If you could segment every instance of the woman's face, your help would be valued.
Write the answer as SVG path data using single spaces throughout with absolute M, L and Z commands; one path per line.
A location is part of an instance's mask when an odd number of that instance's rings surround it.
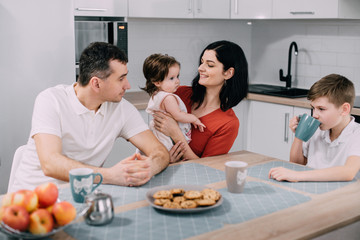
M 216 52 L 213 50 L 205 50 L 205 51 L 201 59 L 201 63 L 199 67 L 198 66 L 198 71 L 200 76 L 199 80 L 199 84 L 204 86 L 206 87 L 217 86 L 221 86 L 224 84 L 227 73 L 228 72 L 224 72 L 224 67 L 222 63 L 218 61 L 218 60 L 216 56 Z

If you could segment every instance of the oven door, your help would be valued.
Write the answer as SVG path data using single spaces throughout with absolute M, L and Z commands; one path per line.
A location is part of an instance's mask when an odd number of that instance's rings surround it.
M 109 42 L 109 32 L 109 27 L 112 23 L 105 21 L 75 21 L 75 60 L 77 65 L 78 65 L 81 53 L 90 43 L 95 42 Z M 110 31 L 111 32 L 113 32 L 113 30 Z

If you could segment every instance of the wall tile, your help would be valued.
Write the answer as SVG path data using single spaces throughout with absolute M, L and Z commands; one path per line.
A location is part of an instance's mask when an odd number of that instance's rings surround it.
M 252 34 L 252 63 L 251 81 L 278 85 L 279 84 L 274 77 L 278 75 L 279 67 L 284 68 L 287 66 L 287 57 L 290 41 L 296 41 L 299 47 L 299 54 L 296 61 L 297 66 L 293 68 L 295 72 L 292 73 L 293 79 L 293 86 L 308 88 L 315 82 L 325 75 L 332 73 L 336 73 L 344 75 L 354 82 L 357 94 L 360 95 L 360 20 L 339 21 L 331 20 L 307 20 L 287 21 L 259 21 L 253 25 Z M 265 76 L 271 76 L 270 80 Z

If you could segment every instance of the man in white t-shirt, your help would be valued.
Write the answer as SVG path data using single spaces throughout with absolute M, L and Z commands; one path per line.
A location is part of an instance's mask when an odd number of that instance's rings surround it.
M 315 169 L 314 170 L 304 171 L 293 171 L 282 167 L 270 169 L 269 177 L 280 181 L 286 180 L 294 182 L 301 181 L 352 181 L 360 169 L 360 124 L 356 123 L 350 114 L 355 98 L 355 89 L 353 83 L 343 76 L 335 74 L 330 74 L 316 82 L 310 89 L 308 95 L 313 111 L 313 117 L 317 119 L 321 122 L 320 126 L 316 133 L 305 143 L 296 137 L 291 148 L 290 157 L 290 161 L 296 163 L 306 165 Z M 290 122 L 289 127 L 294 133 L 298 125 L 299 119 L 296 115 Z
M 71 85 L 59 85 L 45 90 L 38 95 L 35 102 L 30 136 L 16 173 L 13 185 L 9 187 L 10 192 L 20 189 L 34 189 L 37 185 L 47 182 L 63 183 L 69 180 L 69 169 L 84 167 L 92 168 L 96 172 L 101 173 L 103 177 L 103 184 L 110 184 L 126 186 L 139 186 L 149 181 L 151 177 L 166 168 L 169 162 L 169 155 L 167 150 L 157 139 L 150 130 L 135 107 L 123 98 L 126 90 L 131 88 L 127 78 L 127 57 L 121 50 L 110 44 L 97 42 L 89 45 L 83 52 L 80 58 L 80 74 L 77 82 Z M 135 154 L 126 158 L 109 168 L 102 168 L 104 163 L 112 148 L 115 141 L 119 137 L 124 137 L 146 155 Z M 100 180 L 95 178 L 95 182 Z

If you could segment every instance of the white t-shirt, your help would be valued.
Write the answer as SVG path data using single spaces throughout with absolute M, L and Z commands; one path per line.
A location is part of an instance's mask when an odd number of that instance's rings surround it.
M 351 121 L 343 130 L 338 138 L 331 142 L 329 133 L 331 132 L 328 130 L 322 132 L 319 128 L 307 143 L 303 143 L 303 154 L 307 159 L 307 166 L 317 169 L 327 168 L 337 166 L 341 166 L 345 165 L 346 161 L 349 156 L 360 156 L 360 124 L 356 123 L 353 117 Z
M 161 103 L 162 103 L 166 96 L 170 95 L 174 96 L 177 100 L 179 104 L 179 107 L 181 111 L 187 113 L 187 109 L 184 103 L 179 96 L 175 95 L 177 94 L 169 93 L 164 91 L 160 91 L 151 97 L 148 103 L 146 110 L 147 113 L 152 114 L 156 111 L 163 111 L 160 107 Z M 171 138 L 165 135 L 161 132 L 156 130 L 154 126 L 154 122 L 152 119 L 150 123 L 150 128 L 161 143 L 166 147 L 169 152 L 173 145 Z M 191 139 L 191 125 L 190 123 L 186 123 L 178 122 L 178 124 L 188 143 Z
M 32 189 L 42 183 L 51 181 L 55 183 L 64 183 L 51 177 L 46 177 L 41 169 L 33 137 L 35 134 L 42 133 L 52 134 L 61 138 L 62 142 L 62 153 L 69 158 L 91 165 L 99 167 L 103 165 L 112 148 L 115 141 L 118 137 L 122 137 L 128 140 L 137 134 L 149 129 L 137 109 L 131 104 L 127 100 L 123 99 L 118 103 L 108 102 L 103 103 L 97 112 L 88 109 L 80 103 L 75 93 L 73 85 L 59 85 L 45 90 L 38 95 L 35 102 L 32 120 L 32 127 L 27 146 L 17 170 L 14 183 L 10 191 L 15 191 L 19 189 Z

